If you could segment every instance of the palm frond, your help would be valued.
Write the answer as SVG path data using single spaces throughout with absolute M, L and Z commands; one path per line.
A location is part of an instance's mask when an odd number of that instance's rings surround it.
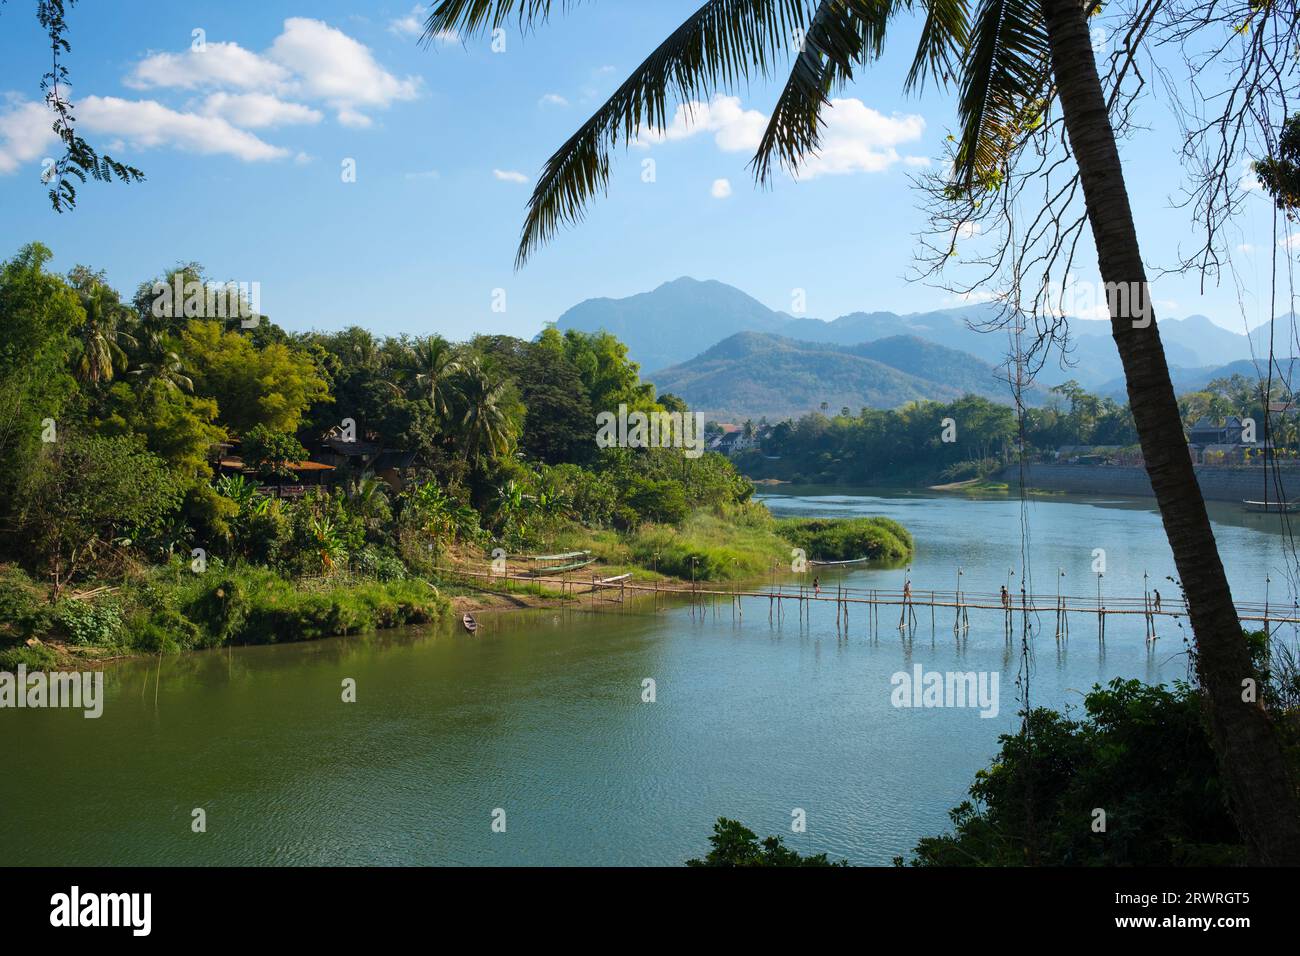
M 896 0 L 821 0 L 810 21 L 804 43 L 767 125 L 751 165 L 760 184 L 769 182 L 773 155 L 778 155 L 782 166 L 793 173 L 804 158 L 817 151 L 822 123 L 821 110 L 829 103 L 829 92 L 852 79 L 854 64 L 878 57 L 883 47 L 886 25 L 896 6 Z
M 545 22 L 550 16 L 553 0 L 441 0 L 429 13 L 420 42 L 426 45 L 440 35 L 455 34 L 462 37 L 468 37 L 501 27 L 517 9 L 516 19 L 521 30 L 528 30 Z M 555 4 L 562 13 L 577 5 L 580 0 L 560 0 Z
M 552 237 L 561 225 L 581 221 L 588 198 L 607 187 L 613 147 L 633 141 L 644 129 L 666 127 L 670 102 L 683 104 L 707 98 L 715 90 L 770 75 L 780 55 L 793 50 L 793 38 L 806 26 L 811 0 L 708 0 L 652 53 L 578 131 L 547 160 L 530 200 L 515 265 L 522 266 L 535 249 Z M 476 21 L 466 15 L 456 22 L 481 25 L 486 12 Z M 469 0 L 445 0 L 443 6 L 467 6 Z
M 1042 114 L 1050 78 L 1049 48 L 1039 0 L 981 0 L 975 16 L 964 66 L 959 107 L 962 133 L 955 160 L 955 182 L 959 188 L 970 189 L 996 182 L 1003 162 L 1026 130 L 1032 128 Z
M 923 0 L 926 16 L 915 57 L 905 82 L 905 90 L 923 86 L 926 76 L 933 76 L 942 84 L 946 84 L 951 76 L 960 71 L 956 67 L 967 44 L 969 28 L 969 0 Z

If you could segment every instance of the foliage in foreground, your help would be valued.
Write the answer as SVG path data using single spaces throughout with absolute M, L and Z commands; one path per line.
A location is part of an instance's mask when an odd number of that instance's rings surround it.
M 807 856 L 785 847 L 782 837 L 772 836 L 759 840 L 755 833 L 738 821 L 725 818 L 717 819 L 710 841 L 712 848 L 703 859 L 694 858 L 687 860 L 685 865 L 691 867 L 848 867 L 847 861 L 831 862 L 825 853 Z
M 58 662 L 46 643 L 25 646 L 26 639 L 58 639 L 74 646 L 109 652 L 167 652 L 235 644 L 254 644 L 309 640 L 431 621 L 446 613 L 448 602 L 421 580 L 322 581 L 318 588 L 307 588 L 263 567 L 225 568 L 219 565 L 200 577 L 178 561 L 169 567 L 149 569 L 124 581 L 113 593 L 92 601 L 66 598 L 53 603 L 18 568 L 0 565 L 0 666 L 46 667 Z
M 1018 865 L 1134 866 L 1226 865 L 1243 862 L 1245 850 L 1230 814 L 1216 761 L 1206 732 L 1199 691 L 1180 681 L 1171 688 L 1117 679 L 1085 696 L 1085 716 L 1079 719 L 1041 707 L 1030 712 L 1028 731 L 1000 737 L 1002 747 L 992 766 L 977 773 L 968 799 L 950 812 L 954 833 L 920 839 L 911 864 L 919 866 L 995 866 Z M 1104 811 L 1105 832 L 1099 831 L 1098 811 Z

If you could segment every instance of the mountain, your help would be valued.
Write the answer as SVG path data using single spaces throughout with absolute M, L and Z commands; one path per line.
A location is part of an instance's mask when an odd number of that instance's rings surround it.
M 952 400 L 970 392 L 1006 402 L 1010 391 L 992 366 L 966 353 L 911 336 L 894 336 L 848 347 L 795 340 L 770 333 L 741 332 L 727 338 L 689 361 L 660 371 L 651 376 L 660 392 L 671 392 L 685 399 L 694 409 L 713 419 L 786 418 L 818 410 L 824 401 L 832 414 L 847 406 L 855 413 L 862 405 L 890 409 L 911 400 Z
M 855 312 L 830 320 L 794 316 L 770 309 L 738 289 L 714 280 L 703 281 L 682 277 L 648 292 L 620 299 L 601 298 L 584 301 L 565 312 L 556 323 L 559 329 L 609 330 L 627 344 L 632 357 L 647 374 L 678 365 L 738 332 L 772 333 L 799 342 L 850 347 L 903 334 L 969 353 L 992 367 L 1004 363 L 1010 349 L 1006 330 L 980 331 L 977 327 L 998 317 L 996 306 L 979 303 L 946 309 L 900 315 L 892 312 Z M 1202 314 L 1180 319 L 1157 319 L 1170 365 L 1192 370 L 1248 358 L 1254 342 L 1256 354 L 1267 353 L 1267 325 L 1253 331 L 1250 338 L 1219 326 Z M 1044 387 L 1072 379 L 1093 390 L 1122 375 L 1122 367 L 1106 321 L 1071 319 L 1071 350 L 1063 367 L 1059 353 L 1050 356 L 1037 378 Z M 1291 316 L 1278 317 L 1277 344 L 1293 341 Z
M 1202 315 L 1193 315 L 1182 319 L 1166 318 L 1157 320 L 1161 338 L 1169 365 L 1188 368 L 1216 365 L 1249 357 L 1251 346 L 1246 336 L 1221 327 Z M 1071 331 L 1077 342 L 1105 339 L 1110 352 L 1114 353 L 1109 320 L 1074 320 L 1071 324 Z M 1263 331 L 1265 350 L 1267 350 L 1267 332 Z
M 1242 359 L 1222 365 L 1215 365 L 1196 368 L 1170 367 L 1170 374 L 1176 395 L 1181 395 L 1187 392 L 1204 390 L 1210 381 L 1239 374 L 1252 381 L 1267 373 L 1267 362 Z M 1096 390 L 1097 394 L 1110 396 L 1122 401 L 1127 401 L 1127 386 L 1122 376 L 1101 384 Z M 1282 370 L 1290 373 L 1285 364 Z M 1279 378 L 1275 368 L 1275 380 Z
M 776 332 L 792 320 L 788 315 L 773 311 L 738 289 L 715 280 L 701 281 L 685 277 L 664 284 L 652 291 L 620 299 L 600 298 L 585 300 L 562 314 L 555 324 L 559 330 L 575 329 L 588 332 L 607 330 L 628 345 L 631 356 L 646 371 L 656 370 L 685 360 L 727 337 L 741 331 Z

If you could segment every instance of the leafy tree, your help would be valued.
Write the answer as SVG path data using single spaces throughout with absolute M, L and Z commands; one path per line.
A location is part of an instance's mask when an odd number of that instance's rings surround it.
M 120 327 L 130 316 L 130 312 L 121 303 L 113 290 L 100 282 L 96 282 L 80 294 L 85 316 L 79 335 L 82 350 L 74 367 L 74 374 L 79 381 L 93 386 L 113 379 L 115 372 L 125 369 L 127 356 L 120 343 L 132 340 L 131 336 Z
M 76 206 L 76 189 L 71 180 L 76 179 L 82 183 L 89 177 L 102 182 L 117 180 L 126 183 L 142 181 L 145 177 L 141 170 L 115 160 L 108 154 L 101 154 L 89 143 L 76 133 L 74 108 L 68 97 L 71 79 L 62 57 L 72 49 L 67 38 L 68 28 L 66 17 L 67 8 L 75 5 L 76 0 L 38 0 L 36 7 L 37 20 L 48 36 L 51 54 L 51 66 L 40 82 L 46 104 L 55 115 L 54 131 L 63 146 L 63 152 L 42 178 L 49 185 L 48 194 L 54 210 L 61 213 Z
M 58 425 L 70 399 L 76 394 L 76 384 L 65 364 L 74 347 L 73 332 L 83 322 L 84 312 L 73 289 L 60 277 L 45 269 L 53 253 L 40 243 L 30 243 L 0 266 L 0 403 L 0 493 L 11 500 L 17 482 L 35 462 L 42 445 L 43 422 L 48 419 Z
M 473 363 L 464 368 L 459 387 L 461 401 L 458 434 L 462 453 L 466 459 L 473 461 L 491 460 L 505 456 L 513 446 L 517 433 L 506 382 L 492 379 L 481 365 Z
M 47 446 L 39 466 L 24 476 L 16 519 L 17 532 L 54 582 L 56 592 L 99 557 L 116 539 L 129 538 L 157 529 L 166 517 L 179 507 L 182 492 L 161 459 L 145 450 L 136 438 L 65 436 Z
M 428 403 L 438 421 L 446 421 L 450 416 L 456 394 L 455 377 L 462 367 L 457 349 L 441 335 L 433 335 L 416 340 L 407 347 L 400 370 L 402 377 L 412 391 Z
M 105 412 L 97 423 L 99 433 L 107 435 L 138 435 L 143 437 L 147 448 L 164 459 L 174 472 L 187 478 L 209 480 L 211 472 L 207 461 L 210 446 L 225 439 L 225 430 L 214 423 L 219 409 L 216 400 L 189 395 L 158 378 L 138 379 L 134 388 L 124 382 L 115 382 L 107 394 L 104 404 Z
M 1300 205 L 1300 114 L 1287 116 L 1278 139 L 1276 155 L 1254 162 L 1253 168 L 1260 183 L 1274 200 L 1278 209 L 1285 212 L 1293 220 Z
M 989 769 L 978 772 L 968 800 L 950 812 L 954 833 L 922 839 L 916 847 L 914 865 L 932 866 L 1079 865 L 1122 866 L 1223 865 L 1243 862 L 1245 848 L 1229 811 L 1221 773 L 1205 729 L 1198 691 L 1181 682 L 1171 689 L 1116 678 L 1106 688 L 1096 687 L 1084 698 L 1085 717 L 1078 719 L 1043 708 L 1032 710 L 1026 728 L 1001 738 L 1001 750 Z M 1097 807 L 1106 811 L 1104 833 L 1094 828 Z
M 276 478 L 297 478 L 290 465 L 308 459 L 307 451 L 293 435 L 274 431 L 260 423 L 245 433 L 240 443 L 245 464 L 254 468 L 260 477 L 265 479 Z
M 703 859 L 692 858 L 686 861 L 686 865 L 692 867 L 848 867 L 847 861 L 831 862 L 825 853 L 805 856 L 786 847 L 781 836 L 766 837 L 760 842 L 755 833 L 738 821 L 719 817 L 708 840 L 713 847 Z
M 220 421 L 241 435 L 259 424 L 274 432 L 294 433 L 311 404 L 329 401 L 328 386 L 310 355 L 302 350 L 277 342 L 258 349 L 251 340 L 238 332 L 223 330 L 219 321 L 191 320 L 181 336 L 181 354 L 192 375 L 197 393 L 217 399 Z

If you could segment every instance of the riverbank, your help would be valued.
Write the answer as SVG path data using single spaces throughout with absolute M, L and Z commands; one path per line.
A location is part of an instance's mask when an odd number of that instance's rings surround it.
M 595 560 L 581 570 L 557 577 L 524 580 L 532 565 L 471 546 L 451 547 L 424 577 L 387 566 L 386 580 L 342 574 L 297 579 L 261 566 L 211 564 L 200 573 L 178 557 L 166 566 L 126 568 L 116 576 L 57 596 L 12 564 L 0 568 L 0 669 L 85 667 L 138 656 L 226 646 L 300 642 L 431 622 L 467 612 L 519 610 L 573 605 L 594 591 L 593 581 L 635 574 L 638 582 L 718 584 L 763 580 L 777 567 L 794 566 L 800 555 L 814 561 L 866 557 L 891 564 L 908 559 L 912 552 L 912 537 L 902 525 L 884 518 L 775 520 L 765 508 L 751 506 L 722 513 L 696 512 L 678 525 L 646 524 L 629 532 L 572 528 L 546 541 L 547 550 L 590 552 Z M 499 583 L 489 576 L 496 560 L 505 576 Z
M 1030 464 L 1025 467 L 1025 483 L 1033 488 L 1059 493 L 1065 493 L 1153 498 L 1154 494 L 1145 468 L 1134 466 L 1059 464 Z M 1195 465 L 1194 469 L 1204 500 L 1240 503 L 1245 500 L 1278 500 L 1280 495 L 1270 471 L 1262 467 L 1240 466 L 1213 466 Z M 1282 497 L 1293 498 L 1300 494 L 1300 471 L 1285 467 L 1281 476 Z M 1014 485 L 1019 482 L 1019 466 L 1003 469 L 997 479 Z

